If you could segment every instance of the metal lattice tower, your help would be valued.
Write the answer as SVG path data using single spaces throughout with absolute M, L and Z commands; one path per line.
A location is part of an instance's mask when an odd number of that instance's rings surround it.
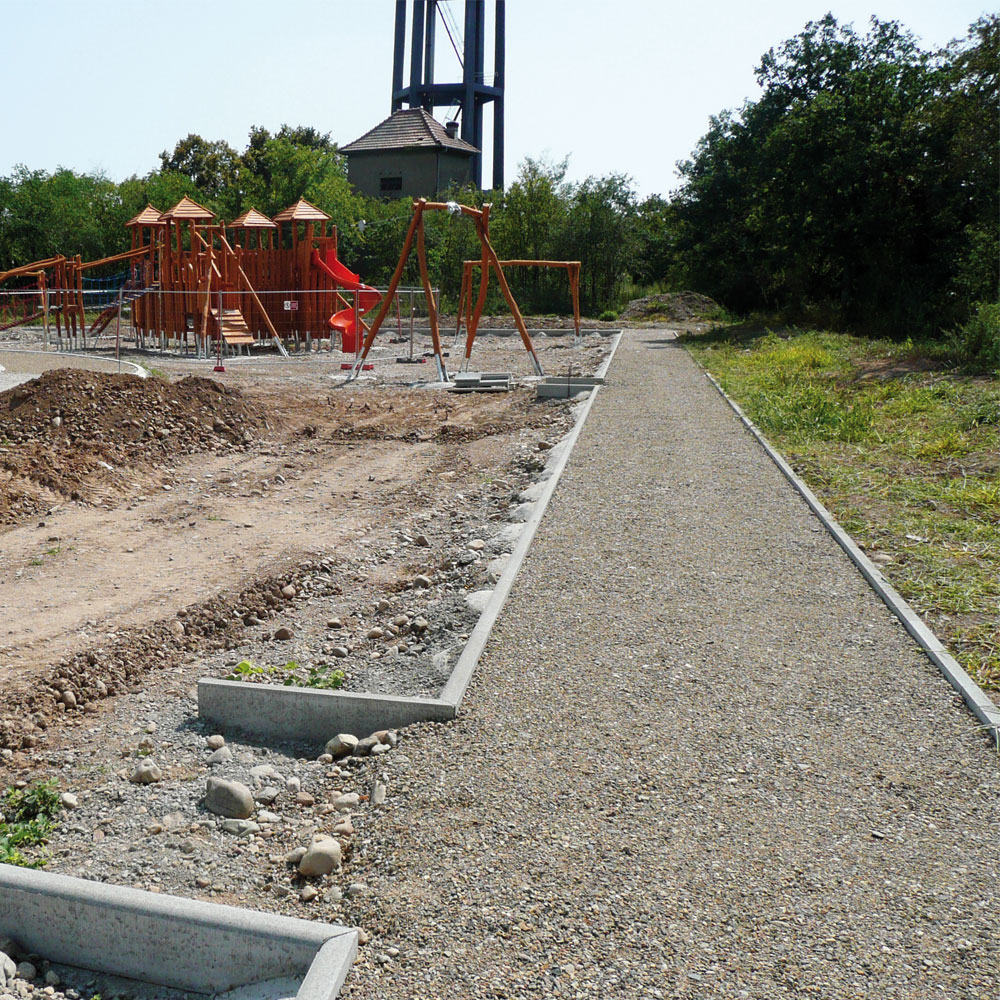
M 447 25 L 439 8 L 439 0 L 413 0 L 410 39 L 409 83 L 404 87 L 404 71 L 408 0 L 396 0 L 391 111 L 395 112 L 404 106 L 421 107 L 432 113 L 435 107 L 461 105 L 461 138 L 481 151 L 483 144 L 484 105 L 492 102 L 494 115 L 492 188 L 503 188 L 504 133 L 505 11 L 505 0 L 495 0 L 495 36 L 494 77 L 492 85 L 487 85 L 485 78 L 485 42 L 486 0 L 464 0 L 464 39 L 460 61 L 462 65 L 462 81 L 453 83 L 439 83 L 434 81 L 435 39 L 438 16 Z M 482 152 L 472 159 L 472 180 L 482 187 Z

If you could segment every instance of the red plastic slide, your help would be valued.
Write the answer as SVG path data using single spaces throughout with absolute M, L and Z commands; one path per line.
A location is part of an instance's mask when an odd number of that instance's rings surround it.
M 352 272 L 337 258 L 335 250 L 329 247 L 325 261 L 317 250 L 312 251 L 311 261 L 313 266 L 327 274 L 342 288 L 359 291 L 358 302 L 358 315 L 362 316 L 381 302 L 381 295 L 373 288 L 361 282 L 359 275 Z M 329 326 L 341 334 L 343 353 L 356 353 L 358 343 L 358 332 L 355 321 L 355 310 L 353 305 L 336 313 L 329 319 Z

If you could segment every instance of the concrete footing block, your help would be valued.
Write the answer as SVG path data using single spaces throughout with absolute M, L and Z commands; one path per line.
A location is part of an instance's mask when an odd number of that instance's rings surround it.
M 356 956 L 357 932 L 348 928 L 153 893 L 0 864 L 0 937 L 9 937 L 20 947 L 55 963 L 202 994 L 213 994 L 274 979 L 301 980 L 297 1000 L 334 1000 Z
M 319 690 L 204 678 L 198 681 L 199 716 L 224 732 L 243 731 L 263 739 L 305 742 L 322 745 L 339 732 L 365 736 L 379 730 L 405 727 L 419 721 L 446 721 L 455 717 L 456 707 L 436 699 L 408 698 L 385 695 Z

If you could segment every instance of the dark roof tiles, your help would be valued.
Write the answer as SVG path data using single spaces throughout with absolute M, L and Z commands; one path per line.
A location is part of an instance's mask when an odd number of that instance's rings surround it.
M 398 110 L 378 125 L 351 143 L 340 148 L 340 152 L 347 154 L 362 152 L 420 148 L 443 148 L 471 154 L 479 152 L 477 148 L 461 139 L 450 137 L 442 124 L 437 121 L 425 110 L 420 108 Z

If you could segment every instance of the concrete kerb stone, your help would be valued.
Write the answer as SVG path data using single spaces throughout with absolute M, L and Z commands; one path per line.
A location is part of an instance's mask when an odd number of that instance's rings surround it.
M 22 948 L 55 963 L 203 994 L 214 994 L 270 980 L 290 977 L 301 981 L 296 1000 L 332 1000 L 338 995 L 357 952 L 357 931 L 343 927 L 148 892 L 0 864 L 0 937 L 10 937 Z
M 204 678 L 198 681 L 198 715 L 225 731 L 239 731 L 262 738 L 322 744 L 338 731 L 363 735 L 383 729 L 401 728 L 419 721 L 446 721 L 455 717 L 484 647 L 518 573 L 550 499 L 595 400 L 599 387 L 578 404 L 577 417 L 568 435 L 549 450 L 537 501 L 519 506 L 524 522 L 509 526 L 513 550 L 439 698 L 410 698 L 362 693 L 330 691 Z M 620 330 L 596 376 L 604 379 L 623 336 Z
M 441 695 L 442 700 L 454 705 L 457 710 L 461 703 L 494 625 L 504 605 L 525 558 L 536 531 L 593 405 L 600 387 L 597 387 L 581 405 L 579 415 L 570 433 L 550 451 L 546 467 L 551 474 L 545 481 L 545 488 L 524 523 L 521 533 L 508 562 L 494 589 L 493 594 L 472 632 Z M 598 371 L 598 376 L 604 379 L 624 334 L 620 331 L 612 345 L 609 355 Z
M 786 479 L 795 489 L 859 570 L 866 581 L 899 620 L 910 635 L 961 696 L 976 719 L 987 731 L 1000 750 L 1000 710 L 951 655 L 943 644 L 840 525 L 811 490 L 711 374 L 705 371 L 707 378 L 758 442 Z
M 44 351 L 29 349 L 0 347 L 0 361 L 4 360 L 4 356 L 21 354 L 46 358 L 59 358 L 67 361 L 80 360 L 100 363 L 100 368 L 87 370 L 105 371 L 115 374 L 119 373 L 134 375 L 140 378 L 145 378 L 149 377 L 149 371 L 141 365 L 132 362 L 122 361 L 99 355 L 93 355 L 76 352 L 56 351 Z M 31 374 L 27 378 L 35 378 L 38 374 Z M 66 367 L 74 367 L 71 363 Z M 7 372 L 12 375 L 16 373 Z

